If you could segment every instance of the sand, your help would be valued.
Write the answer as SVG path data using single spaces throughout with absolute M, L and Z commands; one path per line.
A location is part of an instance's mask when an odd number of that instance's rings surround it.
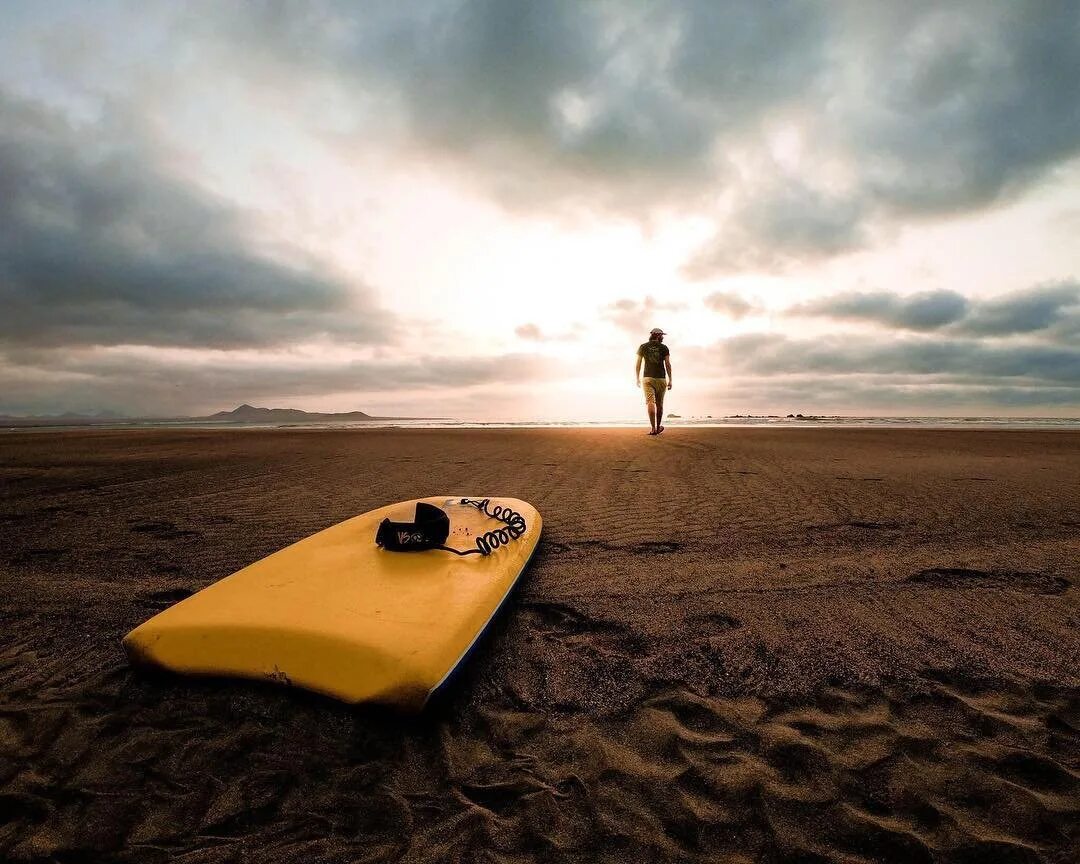
M 95 431 L 3 434 L 0 454 L 0 859 L 15 861 L 386 861 L 1075 862 L 1080 851 L 1080 433 L 1014 431 L 670 429 L 657 439 L 636 430 Z M 347 707 L 299 691 L 251 683 L 148 675 L 130 670 L 118 643 L 125 632 L 176 600 L 303 536 L 390 501 L 441 493 L 520 496 L 543 511 L 545 535 L 524 581 L 442 705 L 418 720 Z

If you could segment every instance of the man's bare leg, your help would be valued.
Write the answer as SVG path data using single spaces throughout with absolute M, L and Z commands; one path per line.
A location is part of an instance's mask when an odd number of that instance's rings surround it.
M 662 424 L 664 392 L 657 392 L 656 399 L 654 429 L 657 435 L 665 429 Z
M 657 429 L 658 425 L 656 417 L 657 410 L 655 405 L 649 403 L 647 407 L 650 424 L 650 434 L 657 434 Z

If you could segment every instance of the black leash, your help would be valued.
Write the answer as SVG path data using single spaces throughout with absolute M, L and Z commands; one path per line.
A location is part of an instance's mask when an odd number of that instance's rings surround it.
M 505 526 L 484 533 L 476 538 L 476 549 L 459 550 L 443 545 L 437 548 L 462 556 L 472 554 L 489 555 L 493 551 L 517 539 L 526 532 L 527 526 L 523 516 L 510 508 L 497 505 L 489 509 L 490 499 L 476 500 L 462 498 L 460 502 L 463 505 L 473 506 L 489 517 L 504 522 Z

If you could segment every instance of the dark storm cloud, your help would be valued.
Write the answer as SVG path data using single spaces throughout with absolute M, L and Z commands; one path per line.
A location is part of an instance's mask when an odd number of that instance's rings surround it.
M 704 366 L 758 376 L 809 375 L 833 376 L 856 375 L 952 376 L 964 379 L 1003 383 L 1002 379 L 1022 379 L 1029 384 L 1047 384 L 1077 388 L 1080 400 L 1080 348 L 1037 343 L 1017 344 L 988 343 L 975 339 L 894 338 L 889 340 L 835 335 L 811 340 L 795 340 L 773 334 L 749 334 L 725 340 L 708 351 L 697 350 L 694 360 Z
M 1068 326 L 1080 312 L 1080 285 L 1073 283 L 1041 286 L 975 305 L 971 314 L 960 324 L 963 330 L 972 334 L 992 336 L 1029 333 L 1052 329 L 1060 325 Z
M 717 109 L 716 123 L 735 127 L 743 118 L 757 114 L 763 105 L 788 104 L 813 87 L 827 59 L 824 55 L 833 25 L 824 3 L 789 0 L 749 5 L 736 0 L 690 0 L 669 5 L 678 27 L 678 43 L 672 55 L 669 71 L 673 84 L 690 98 L 703 100 Z
M 362 289 L 320 272 L 314 262 L 271 257 L 245 227 L 243 212 L 170 176 L 132 119 L 107 113 L 100 122 L 77 124 L 0 92 L 0 339 L 0 343 L 35 345 L 105 345 L 128 344 L 225 348 L 275 345 L 324 337 L 347 341 L 375 341 L 391 323 Z
M 966 298 L 956 292 L 941 290 L 901 296 L 886 292 L 853 292 L 821 298 L 792 308 L 788 313 L 793 315 L 816 316 L 871 322 L 895 328 L 922 331 L 933 331 L 958 321 L 967 313 L 970 304 Z
M 715 238 L 688 263 L 687 274 L 699 278 L 740 269 L 779 270 L 790 264 L 851 251 L 872 242 L 876 229 L 907 219 L 976 210 L 1023 191 L 1051 167 L 1076 156 L 1080 146 L 1080 30 L 1080 7 L 1073 5 L 1032 2 L 978 2 L 947 4 L 887 4 L 831 5 L 832 35 L 829 62 L 817 70 L 820 87 L 811 92 L 802 107 L 813 119 L 807 143 L 813 158 L 838 158 L 848 175 L 841 185 L 817 179 L 811 163 L 798 172 L 772 166 L 766 179 L 738 189 L 732 212 Z
M 880 52 L 870 68 L 878 77 L 867 101 L 848 117 L 868 159 L 866 188 L 895 208 L 913 212 L 949 212 L 986 204 L 1039 175 L 1048 166 L 1077 154 L 1080 142 L 1080 6 L 1070 3 L 1022 2 L 971 3 L 913 5 L 911 10 L 874 6 L 867 14 L 874 17 L 863 50 Z
M 564 199 L 645 211 L 657 203 L 680 204 L 701 213 L 722 193 L 730 197 L 717 236 L 688 264 L 688 273 L 700 277 L 738 268 L 773 269 L 858 248 L 895 220 L 976 209 L 1020 191 L 1080 148 L 1080 6 L 1034 0 L 975 0 L 946 4 L 873 4 L 830 2 L 743 3 L 696 0 L 658 4 L 465 0 L 450 4 L 433 2 L 403 4 L 246 4 L 209 7 L 203 25 L 223 37 L 230 52 L 259 60 L 258 74 L 326 76 L 350 93 L 383 106 L 383 123 L 357 122 L 358 133 L 368 136 L 401 127 L 408 145 L 453 157 L 502 196 L 539 208 Z M 786 168 L 770 154 L 769 133 L 787 122 L 802 130 L 804 161 Z
M 1080 407 L 1080 340 L 1074 338 L 1080 328 L 1080 286 L 1072 282 L 1034 287 L 989 300 L 974 300 L 952 291 L 926 292 L 903 297 L 885 292 L 846 293 L 806 303 L 789 309 L 787 314 L 864 322 L 885 328 L 878 332 L 825 333 L 812 339 L 795 339 L 772 333 L 750 333 L 723 340 L 710 347 L 684 349 L 681 355 L 694 374 L 728 380 L 725 394 L 747 406 L 792 405 L 794 411 L 857 410 L 917 411 L 957 409 L 962 406 L 979 406 L 982 411 L 1043 406 L 1047 411 Z
M 461 164 L 492 181 L 492 188 L 538 206 L 587 192 L 591 201 L 638 207 L 674 197 L 697 196 L 716 170 L 714 146 L 720 133 L 738 134 L 752 127 L 771 106 L 785 104 L 811 86 L 820 67 L 825 18 L 815 13 L 816 4 L 785 2 L 755 5 L 690 2 L 659 4 L 616 3 L 586 4 L 563 0 L 539 4 L 523 0 L 470 0 L 369 6 L 361 14 L 351 4 L 333 3 L 209 7 L 216 34 L 226 34 L 230 51 L 241 37 L 247 55 L 270 66 L 256 67 L 252 75 L 281 74 L 281 69 L 330 77 L 361 98 L 379 97 L 389 116 L 406 124 L 408 143 L 461 159 Z
M 1072 281 L 1057 284 L 1037 286 L 989 300 L 972 300 L 956 292 L 943 290 L 902 296 L 886 292 L 853 292 L 825 297 L 792 307 L 787 314 L 869 322 L 896 329 L 931 331 L 947 329 L 951 332 L 979 336 L 1005 336 L 1045 331 L 1049 336 L 1073 331 L 1080 308 L 1080 286 Z

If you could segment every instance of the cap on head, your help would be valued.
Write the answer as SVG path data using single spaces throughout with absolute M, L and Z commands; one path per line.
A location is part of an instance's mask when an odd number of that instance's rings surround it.
M 666 335 L 664 331 L 660 328 L 653 328 L 650 332 L 650 336 L 661 335 Z

